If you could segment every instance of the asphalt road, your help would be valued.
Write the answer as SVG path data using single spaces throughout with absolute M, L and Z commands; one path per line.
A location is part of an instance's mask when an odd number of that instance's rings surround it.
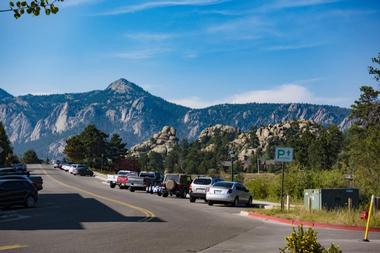
M 177 252 L 278 252 L 278 248 L 284 246 L 284 237 L 292 230 L 289 226 L 273 224 L 240 216 L 239 212 L 245 207 L 235 208 L 215 205 L 211 207 L 201 201 L 194 204 L 185 199 L 165 198 L 140 192 L 131 193 L 127 190 L 111 189 L 100 180 L 95 178 L 74 176 L 62 171 L 48 167 L 36 166 L 32 173 L 42 175 L 44 179 L 44 189 L 40 193 L 39 200 L 36 208 L 30 209 L 14 209 L 0 212 L 0 251 L 19 252 Z M 323 229 L 319 231 L 320 242 L 325 245 L 335 242 L 340 245 L 344 252 L 380 252 L 380 233 L 374 233 L 370 235 L 371 242 L 367 243 L 361 241 L 362 233 Z

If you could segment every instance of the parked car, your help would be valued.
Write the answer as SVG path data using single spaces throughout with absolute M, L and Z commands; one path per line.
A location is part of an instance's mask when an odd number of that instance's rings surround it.
M 14 168 L 17 170 L 25 172 L 29 172 L 27 171 L 27 167 L 26 164 L 20 163 L 16 163 L 18 164 L 14 164 L 13 167 Z
M 197 198 L 198 199 L 201 199 L 206 200 L 206 193 L 211 186 L 215 183 L 223 180 L 219 179 L 221 178 L 202 176 L 200 176 L 193 180 L 193 181 L 190 186 L 189 192 L 190 198 L 190 202 L 195 202 Z
M 209 205 L 213 205 L 214 203 L 231 204 L 234 206 L 238 206 L 241 202 L 249 206 L 252 204 L 252 196 L 247 188 L 242 184 L 238 182 L 221 181 L 216 183 L 210 187 L 206 194 L 206 199 Z
M 6 175 L 4 176 L 0 176 L 0 180 L 13 179 L 20 179 L 25 180 L 32 184 L 37 190 L 38 191 L 42 190 L 43 188 L 43 181 L 42 177 L 38 176 L 17 175 Z
M 59 160 L 57 160 L 53 163 L 53 167 L 56 168 L 61 168 L 62 164 Z
M 186 198 L 186 196 L 189 191 L 190 184 L 191 182 L 191 178 L 189 175 L 183 174 L 166 174 L 162 184 L 161 193 L 163 197 L 166 197 L 174 195 L 178 197 Z
M 73 170 L 79 167 L 81 167 L 85 165 L 77 164 L 71 164 L 68 170 L 69 173 L 72 174 L 73 174 Z
M 118 185 L 120 189 L 127 188 L 128 178 L 128 176 L 136 176 L 138 175 L 137 172 L 126 170 L 119 170 L 117 174 L 115 175 L 107 175 L 107 184 L 108 182 L 111 188 L 115 188 L 116 185 Z
M 62 165 L 61 169 L 67 172 L 69 172 L 69 170 L 72 164 L 70 163 L 66 163 Z
M 25 180 L 32 184 L 37 190 L 38 191 L 42 190 L 43 189 L 42 184 L 43 184 L 43 180 L 42 177 L 38 176 L 34 176 L 20 175 L 8 175 L 4 176 L 0 176 L 0 180 L 12 179 L 16 179 Z
M 88 169 L 88 167 L 86 166 L 80 166 L 74 169 L 73 170 L 72 174 L 74 175 L 87 176 L 94 176 L 94 174 L 92 170 Z
M 13 206 L 22 205 L 29 208 L 34 207 L 38 199 L 38 193 L 34 186 L 31 183 L 24 179 L 0 179 L 0 208 L 3 209 Z
M 1 168 L 0 171 L 0 176 L 9 175 L 29 175 L 30 173 L 23 170 L 18 170 L 14 168 L 9 167 L 7 168 Z
M 153 172 L 141 171 L 138 176 L 128 176 L 128 180 L 127 185 L 132 193 L 136 190 L 140 190 L 147 191 L 148 193 L 148 188 L 151 186 L 160 184 L 162 181 L 163 177 L 161 173 L 157 172 Z

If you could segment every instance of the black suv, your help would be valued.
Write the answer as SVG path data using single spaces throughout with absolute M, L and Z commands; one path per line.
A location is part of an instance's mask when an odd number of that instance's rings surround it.
M 3 180 L 0 180 L 0 208 L 3 209 L 13 206 L 18 205 L 22 205 L 29 208 L 34 207 L 38 199 L 38 193 L 35 187 L 31 183 L 24 179 L 7 179 Z
M 167 197 L 169 195 L 174 195 L 177 197 L 186 198 L 186 196 L 189 191 L 190 184 L 191 182 L 191 178 L 189 175 L 183 174 L 166 174 L 164 180 L 163 179 L 162 195 L 163 197 Z

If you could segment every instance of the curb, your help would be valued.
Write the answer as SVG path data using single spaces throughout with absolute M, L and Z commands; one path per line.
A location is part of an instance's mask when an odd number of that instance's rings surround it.
M 295 225 L 302 225 L 305 227 L 323 228 L 332 229 L 344 230 L 355 231 L 365 231 L 365 227 L 363 226 L 338 225 L 336 224 L 321 223 L 308 221 L 290 220 L 288 219 L 275 217 L 266 215 L 260 214 L 253 212 L 242 211 L 241 210 L 240 215 L 256 219 L 275 222 L 294 226 Z M 370 233 L 371 232 L 380 232 L 380 228 L 369 228 Z
M 99 179 L 103 181 L 107 181 L 107 178 L 103 175 L 99 173 L 94 171 L 94 176 Z

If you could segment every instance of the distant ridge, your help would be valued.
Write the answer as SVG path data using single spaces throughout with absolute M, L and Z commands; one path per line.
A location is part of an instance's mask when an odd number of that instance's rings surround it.
M 17 152 L 21 153 L 29 148 L 34 148 L 42 157 L 51 156 L 60 156 L 63 150 L 66 138 L 81 131 L 87 125 L 91 123 L 108 133 L 119 133 L 129 146 L 141 142 L 161 130 L 163 126 L 170 125 L 177 129 L 177 137 L 192 139 L 196 138 L 202 130 L 211 125 L 220 124 L 230 125 L 245 130 L 258 126 L 273 124 L 285 121 L 302 119 L 309 120 L 325 125 L 335 124 L 344 129 L 349 123 L 347 119 L 350 109 L 333 106 L 295 103 L 281 104 L 266 103 L 232 104 L 217 105 L 200 109 L 193 109 L 171 103 L 146 91 L 134 83 L 122 78 L 110 83 L 105 90 L 97 90 L 81 93 L 73 93 L 36 96 L 30 95 L 14 97 L 0 88 L 0 119 L 4 124 L 7 132 Z

